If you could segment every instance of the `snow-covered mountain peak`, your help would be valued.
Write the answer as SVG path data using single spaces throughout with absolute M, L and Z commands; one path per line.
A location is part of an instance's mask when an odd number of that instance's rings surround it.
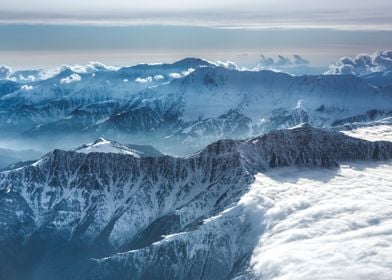
M 105 138 L 101 137 L 97 139 L 92 143 L 95 144 L 105 143 L 109 143 L 112 141 Z
M 297 129 L 309 129 L 307 130 L 314 128 L 308 123 L 304 122 L 290 128 L 289 128 L 290 130 Z
M 182 59 L 174 63 L 173 64 L 173 65 L 186 67 L 189 68 L 195 68 L 205 66 L 213 66 L 213 64 L 212 64 L 206 60 L 200 58 L 192 57 L 188 57 L 183 59 Z
M 129 145 L 122 144 L 115 141 L 106 139 L 102 137 L 94 141 L 93 143 L 84 145 L 74 150 L 75 152 L 82 153 L 111 153 L 131 155 L 137 158 L 146 157 L 152 157 L 163 156 L 163 154 L 151 146 L 137 145 L 133 145 L 127 144 Z

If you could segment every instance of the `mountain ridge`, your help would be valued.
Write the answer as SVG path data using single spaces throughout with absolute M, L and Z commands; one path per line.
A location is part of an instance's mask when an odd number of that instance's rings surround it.
M 83 145 L 73 150 L 79 153 L 90 153 L 94 152 L 99 153 L 115 153 L 128 154 L 138 158 L 143 157 L 159 157 L 164 155 L 156 149 L 150 145 L 121 144 L 115 141 L 107 139 L 101 137 L 96 140 L 92 143 Z
M 81 153 L 56 149 L 31 165 L 0 173 L 0 208 L 9 215 L 0 215 L 0 220 L 5 226 L 1 229 L 4 252 L 25 253 L 27 258 L 31 257 L 24 246 L 36 246 L 39 253 L 53 257 L 36 257 L 36 265 L 46 268 L 34 274 L 38 279 L 52 275 L 51 266 L 62 271 L 64 279 L 72 278 L 73 273 L 83 275 L 83 279 L 123 279 L 127 277 L 131 279 L 160 276 L 164 279 L 180 279 L 185 277 L 221 279 L 231 274 L 237 267 L 236 263 L 249 255 L 256 241 L 246 219 L 238 225 L 238 214 L 246 211 L 236 204 L 247 191 L 256 174 L 272 168 L 288 166 L 306 166 L 330 168 L 337 168 L 340 161 L 365 160 L 384 160 L 392 158 L 392 142 L 381 141 L 371 142 L 346 136 L 342 133 L 322 130 L 304 124 L 292 129 L 278 130 L 246 140 L 221 140 L 186 158 L 175 158 L 170 156 L 137 158 L 131 155 L 110 153 Z M 5 261 L 10 256 L 3 252 L 0 260 Z M 20 278 L 29 277 L 28 269 Z M 10 241 L 11 236 L 24 242 Z M 63 244 L 68 250 L 53 244 Z M 182 269 L 173 263 L 183 263 Z M 0 275 L 10 275 L 0 269 Z M 63 258 L 69 259 L 65 264 Z

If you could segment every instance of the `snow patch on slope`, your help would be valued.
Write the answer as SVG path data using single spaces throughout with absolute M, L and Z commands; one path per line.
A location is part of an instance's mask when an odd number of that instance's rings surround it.
M 99 138 L 94 142 L 90 144 L 84 145 L 74 150 L 77 151 L 75 152 L 88 154 L 89 153 L 115 153 L 122 154 L 131 155 L 137 158 L 148 156 L 163 156 L 160 152 L 151 146 L 133 145 L 125 145 L 114 141 L 108 140 L 104 138 Z

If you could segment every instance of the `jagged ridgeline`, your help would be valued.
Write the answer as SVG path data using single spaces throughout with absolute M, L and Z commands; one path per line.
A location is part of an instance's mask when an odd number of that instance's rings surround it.
M 77 146 L 103 136 L 123 143 L 150 144 L 167 153 L 178 156 L 188 155 L 220 139 L 246 139 L 274 129 L 291 127 L 307 121 L 317 127 L 339 126 L 349 123 L 378 120 L 392 115 L 392 89 L 390 76 L 378 75 L 359 77 L 348 75 L 293 76 L 288 74 L 269 71 L 242 71 L 220 67 L 213 63 L 198 58 L 187 58 L 171 64 L 143 64 L 112 70 L 100 67 L 89 73 L 79 73 L 68 67 L 52 77 L 32 82 L 20 81 L 1 81 L 0 86 L 0 128 L 3 133 L 2 137 L 46 152 L 55 148 Z
M 349 137 L 339 132 L 317 129 L 305 124 L 292 129 L 278 130 L 247 140 L 223 140 L 213 143 L 192 156 L 180 158 L 162 155 L 156 149 L 122 144 L 102 139 L 73 151 L 55 150 L 34 163 L 0 173 L 0 279 L 27 279 L 31 280 L 70 279 L 230 279 L 238 277 L 253 278 L 249 265 L 249 259 L 258 239 L 254 234 L 249 220 L 241 214 L 245 207 L 237 202 L 249 189 L 257 173 L 273 168 L 292 165 L 328 168 L 338 168 L 341 161 L 367 161 L 392 159 L 392 142 L 371 142 Z

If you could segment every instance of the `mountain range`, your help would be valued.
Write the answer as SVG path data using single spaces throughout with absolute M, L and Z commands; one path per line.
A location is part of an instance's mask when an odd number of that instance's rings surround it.
M 165 153 L 180 156 L 188 155 L 217 140 L 227 138 L 242 139 L 280 128 L 286 128 L 305 122 L 317 127 L 333 127 L 351 123 L 372 121 L 392 116 L 392 84 L 387 71 L 360 77 L 349 75 L 333 75 L 297 76 L 269 71 L 252 71 L 228 69 L 198 58 L 187 58 L 171 64 L 142 64 L 117 69 L 97 67 L 82 71 L 71 67 L 63 67 L 59 73 L 51 77 L 30 82 L 17 80 L 0 82 L 0 127 L 4 133 L 2 139 L 23 145 L 27 143 L 30 147 L 45 152 L 58 147 L 67 149 L 103 137 L 126 143 L 145 144 L 153 145 Z
M 330 279 L 339 257 L 342 271 L 356 271 L 356 279 L 365 279 L 371 275 L 389 275 L 387 252 L 391 210 L 388 172 L 392 156 L 392 128 L 392 84 L 390 70 L 360 76 L 346 75 L 310 75 L 295 76 L 279 72 L 238 69 L 196 58 L 187 58 L 174 63 L 162 64 L 142 64 L 119 68 L 92 63 L 86 66 L 64 66 L 51 76 L 39 70 L 21 70 L 0 81 L 0 146 L 7 147 L 0 150 L 0 279 L 18 280 L 195 279 L 311 279 Z M 362 271 L 354 270 L 355 266 L 363 262 Z M 314 259 L 322 263 L 311 266 Z
M 167 279 L 248 279 L 257 278 L 250 266 L 251 256 L 263 231 L 263 225 L 253 225 L 255 206 L 243 204 L 242 199 L 248 195 L 257 176 L 275 168 L 293 166 L 337 170 L 342 162 L 368 161 L 368 162 L 392 160 L 392 142 L 382 141 L 369 141 L 350 137 L 340 132 L 315 128 L 307 123 L 290 129 L 278 130 L 244 140 L 220 140 L 189 156 L 180 158 L 164 155 L 150 147 L 124 145 L 103 138 L 74 150 L 54 150 L 35 162 L 0 173 L 0 237 L 0 279 Z M 258 206 L 269 205 L 267 200 Z

